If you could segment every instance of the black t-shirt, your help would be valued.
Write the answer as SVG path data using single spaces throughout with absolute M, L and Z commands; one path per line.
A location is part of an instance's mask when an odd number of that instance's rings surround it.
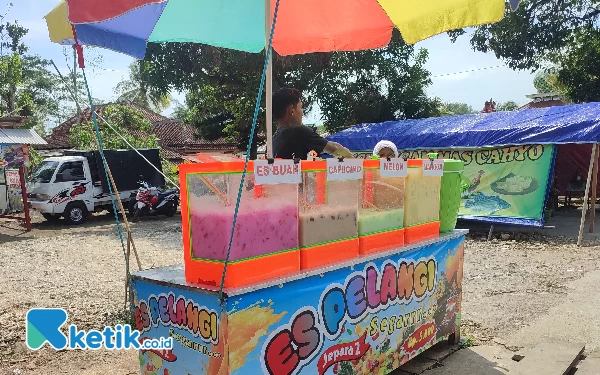
M 301 126 L 296 126 L 283 128 L 279 128 L 274 135 L 273 140 L 273 154 L 274 158 L 291 159 L 295 157 L 306 161 L 308 152 L 313 150 L 318 154 L 322 153 L 328 141 L 320 136 L 309 127 L 303 125 Z

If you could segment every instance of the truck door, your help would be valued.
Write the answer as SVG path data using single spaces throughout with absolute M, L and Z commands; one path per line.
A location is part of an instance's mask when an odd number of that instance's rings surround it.
M 54 206 L 54 213 L 57 214 L 63 213 L 67 204 L 73 201 L 83 201 L 88 211 L 93 212 L 94 207 L 92 194 L 93 188 L 89 174 L 89 169 L 85 168 L 84 161 L 71 161 L 63 163 L 57 172 L 53 184 L 53 190 L 57 193 L 50 199 Z

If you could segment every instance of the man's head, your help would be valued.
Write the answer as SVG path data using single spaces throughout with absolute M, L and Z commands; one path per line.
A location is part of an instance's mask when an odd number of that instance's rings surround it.
M 281 88 L 274 93 L 272 103 L 273 109 L 273 117 L 280 125 L 301 125 L 302 123 L 303 112 L 301 98 L 301 94 L 297 89 L 289 88 Z

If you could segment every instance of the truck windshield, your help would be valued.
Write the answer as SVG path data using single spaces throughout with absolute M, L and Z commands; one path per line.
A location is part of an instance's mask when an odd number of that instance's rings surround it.
M 55 161 L 43 161 L 33 172 L 31 175 L 30 180 L 32 182 L 45 183 L 49 183 L 55 171 L 59 164 L 59 162 Z

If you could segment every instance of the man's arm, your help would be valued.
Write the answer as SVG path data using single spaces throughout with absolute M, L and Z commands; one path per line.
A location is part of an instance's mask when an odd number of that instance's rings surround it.
M 302 126 L 299 130 L 300 130 L 299 136 L 301 137 L 303 142 L 309 151 L 313 150 L 318 153 L 325 152 L 331 155 L 336 156 L 341 156 L 349 158 L 353 157 L 352 153 L 347 149 L 338 143 L 334 142 L 328 141 L 306 126 Z
M 340 144 L 336 142 L 328 141 L 324 149 L 325 152 L 331 155 L 336 156 L 342 156 L 348 158 L 352 158 L 354 157 L 352 153 L 346 148 Z

